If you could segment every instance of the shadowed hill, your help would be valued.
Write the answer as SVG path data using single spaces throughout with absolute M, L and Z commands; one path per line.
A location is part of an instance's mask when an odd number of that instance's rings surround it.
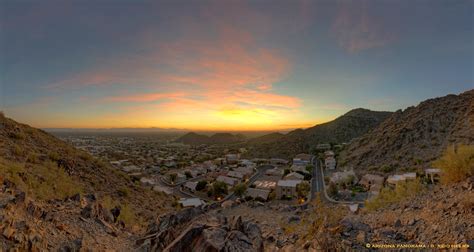
M 191 132 L 182 136 L 175 140 L 175 142 L 177 142 L 191 145 L 210 144 L 230 144 L 237 143 L 241 142 L 245 140 L 245 136 L 241 134 L 221 133 L 216 133 L 209 137 L 209 136 L 199 134 L 192 132 Z
M 319 143 L 340 143 L 347 142 L 368 132 L 377 126 L 385 119 L 393 113 L 389 112 L 379 112 L 360 108 L 352 110 L 332 121 L 314 126 L 306 129 L 298 129 L 281 136 L 277 135 L 272 136 L 268 135 L 260 137 L 265 142 L 258 142 L 256 138 L 248 142 L 252 145 L 252 150 L 248 152 L 249 157 L 274 157 L 289 158 L 299 153 L 312 151 L 315 146 Z

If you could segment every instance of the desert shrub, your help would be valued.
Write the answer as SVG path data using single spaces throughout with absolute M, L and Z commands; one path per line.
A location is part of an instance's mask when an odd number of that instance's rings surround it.
M 453 183 L 458 182 L 470 176 L 474 175 L 474 145 L 460 145 L 456 147 L 452 146 L 448 147 L 440 158 L 433 162 L 433 166 L 442 170 L 441 181 L 445 183 Z
M 190 171 L 186 171 L 185 174 L 186 178 L 189 179 L 193 177 Z
M 394 171 L 394 167 L 389 165 L 385 165 L 381 167 L 381 171 L 385 173 L 389 173 L 393 171 Z
M 236 195 L 240 197 L 244 194 L 247 189 L 247 187 L 244 183 L 240 183 L 236 185 L 233 190 L 234 190 L 235 195 Z
M 303 217 L 300 226 L 304 227 L 305 232 L 300 236 L 302 241 L 312 240 L 316 240 L 316 242 L 322 249 L 326 250 L 330 248 L 335 249 L 340 244 L 332 239 L 337 236 L 339 223 L 346 214 L 345 209 L 340 207 L 325 203 L 321 199 L 319 193 L 312 203 L 313 210 Z
M 124 204 L 119 207 L 121 207 L 120 214 L 117 219 L 124 222 L 126 226 L 130 227 L 132 225 L 137 223 L 137 217 L 132 207 L 131 208 L 129 204 Z
M 42 200 L 59 199 L 63 199 L 78 193 L 82 192 L 82 186 L 65 172 L 64 170 L 59 168 L 52 162 L 48 162 L 40 164 L 36 164 L 30 167 L 26 168 L 23 164 L 7 161 L 0 159 L 0 170 L 7 178 L 11 180 L 21 189 L 33 197 Z
M 49 151 L 48 156 L 51 161 L 58 161 L 60 158 L 58 153 L 56 152 L 50 152 Z
M 13 147 L 13 154 L 18 157 L 22 157 L 23 156 L 25 151 L 24 150 L 20 145 L 15 144 Z
M 117 192 L 118 192 L 119 196 L 123 197 L 127 197 L 129 194 L 129 189 L 127 187 L 123 186 L 124 187 L 119 188 Z
M 136 214 L 134 210 L 129 204 L 125 203 L 120 203 L 120 201 L 112 199 L 109 195 L 105 196 L 100 200 L 102 205 L 105 209 L 109 211 L 114 208 L 116 207 L 120 207 L 120 213 L 118 217 L 117 218 L 118 221 L 123 221 L 125 224 L 125 226 L 130 227 L 135 224 L 138 224 L 138 219 Z
M 22 140 L 26 138 L 26 135 L 21 131 L 14 131 L 16 132 L 11 132 L 10 135 L 10 137 L 15 139 L 18 140 Z
M 394 189 L 388 187 L 384 187 L 376 198 L 366 202 L 365 206 L 369 211 L 378 209 L 389 205 L 395 203 L 400 202 L 401 200 L 414 197 L 424 190 L 424 186 L 419 179 L 403 182 L 399 182 Z
M 34 152 L 30 152 L 32 153 L 29 153 L 27 158 L 27 162 L 33 163 L 37 163 L 38 161 L 38 154 Z

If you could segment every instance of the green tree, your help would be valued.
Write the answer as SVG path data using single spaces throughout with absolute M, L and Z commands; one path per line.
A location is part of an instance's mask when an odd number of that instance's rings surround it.
M 177 174 L 176 173 L 172 173 L 168 175 L 170 176 L 169 177 L 170 181 L 174 183 L 175 182 L 177 178 Z
M 286 168 L 288 169 L 284 169 L 284 173 L 283 176 L 285 176 L 289 174 L 290 173 L 290 169 Z
M 297 193 L 300 198 L 306 197 L 310 191 L 311 188 L 310 187 L 309 183 L 305 181 L 304 181 L 300 183 L 296 186 L 296 189 Z
M 234 193 L 238 196 L 240 197 L 244 195 L 245 191 L 247 190 L 247 186 L 243 183 L 241 183 L 237 184 L 234 188 Z
M 309 171 L 307 172 L 311 173 L 314 167 L 313 165 L 307 165 L 305 169 L 307 170 L 305 171 Z
M 227 184 L 221 181 L 215 181 L 212 186 L 212 189 L 213 195 L 217 197 L 226 195 L 228 192 Z
M 330 197 L 334 197 L 338 195 L 338 190 L 337 186 L 334 182 L 330 182 L 328 188 L 328 193 Z
M 189 179 L 193 177 L 190 171 L 186 171 L 185 174 L 186 178 Z
M 196 186 L 196 190 L 199 191 L 201 191 L 205 189 L 207 184 L 208 184 L 208 182 L 204 180 L 200 181 L 199 181 Z

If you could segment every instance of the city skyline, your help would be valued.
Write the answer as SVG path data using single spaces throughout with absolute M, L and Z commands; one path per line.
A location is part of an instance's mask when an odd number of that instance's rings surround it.
M 472 32 L 473 1 L 458 1 L 451 3 L 444 1 L 417 2 L 401 1 L 224 1 L 117 1 L 75 1 L 67 2 L 49 0 L 40 2 L 26 1 L 4 1 L 0 4 L 1 74 L 0 107 L 11 118 L 42 128 L 174 128 L 194 130 L 241 131 L 305 128 L 334 119 L 352 109 L 360 107 L 380 111 L 393 111 L 415 105 L 428 98 L 460 93 L 474 87 L 473 63 L 474 51 Z

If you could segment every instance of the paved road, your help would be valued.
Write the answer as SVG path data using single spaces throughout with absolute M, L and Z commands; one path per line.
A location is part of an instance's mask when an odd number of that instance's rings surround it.
M 317 157 L 313 158 L 312 163 L 314 167 L 312 171 L 311 190 L 311 199 L 315 199 L 316 195 L 317 192 L 321 192 L 324 190 L 323 185 L 323 180 L 321 170 L 322 168 L 320 163 L 318 159 L 316 158 Z M 324 193 L 320 194 L 324 195 Z M 322 197 L 324 200 L 324 196 Z

